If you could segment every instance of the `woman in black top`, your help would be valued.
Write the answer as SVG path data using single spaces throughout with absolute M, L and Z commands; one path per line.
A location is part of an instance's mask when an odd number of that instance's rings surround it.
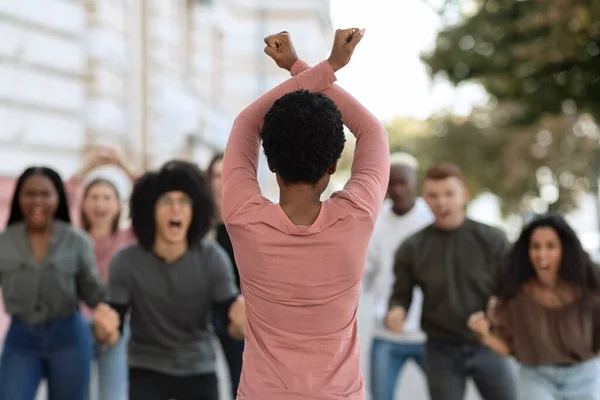
M 211 185 L 213 192 L 216 206 L 215 219 L 215 240 L 227 253 L 233 266 L 237 284 L 240 289 L 239 273 L 236 264 L 232 244 L 221 217 L 221 175 L 223 155 L 222 152 L 214 155 L 208 166 L 206 174 Z M 227 321 L 222 321 L 218 313 L 214 312 L 213 323 L 227 361 L 230 376 L 233 398 L 236 398 L 242 367 L 242 356 L 244 349 L 244 341 L 233 338 L 227 333 Z

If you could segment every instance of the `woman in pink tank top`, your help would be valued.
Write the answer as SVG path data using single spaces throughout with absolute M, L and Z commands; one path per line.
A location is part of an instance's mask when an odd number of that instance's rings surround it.
M 96 168 L 109 165 L 118 167 L 134 181 L 137 175 L 118 152 L 110 148 L 98 147 L 91 153 L 78 173 L 66 182 L 66 188 L 71 208 L 72 220 L 82 229 L 88 233 L 93 242 L 99 275 L 103 283 L 108 281 L 108 267 L 111 258 L 120 248 L 133 240 L 131 228 L 121 229 L 120 224 L 122 209 L 119 192 L 115 184 L 111 181 L 102 177 L 94 178 L 88 182 L 84 183 L 89 173 Z M 98 382 L 98 400 L 125 400 L 127 396 L 128 379 L 127 372 L 127 342 L 129 335 L 129 327 L 127 322 L 124 326 L 123 336 L 117 345 L 110 347 L 95 344 L 95 356 L 97 360 Z M 91 315 L 86 307 L 82 305 L 82 315 L 87 316 Z

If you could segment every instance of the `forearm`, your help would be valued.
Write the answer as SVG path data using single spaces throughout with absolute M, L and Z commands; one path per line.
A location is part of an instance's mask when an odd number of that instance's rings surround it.
M 509 356 L 512 352 L 510 347 L 507 342 L 502 339 L 494 334 L 490 333 L 490 334 L 480 337 L 480 342 L 491 350 L 499 355 L 504 356 Z
M 336 85 L 332 85 L 322 92 L 335 102 L 342 115 L 344 123 L 356 138 L 356 146 L 351 171 L 351 179 L 344 188 L 354 193 L 369 205 L 369 211 L 375 220 L 380 206 L 384 199 L 388 184 L 389 176 L 389 144 L 386 130 L 378 119 L 356 99 L 342 88 Z M 300 73 L 309 66 L 299 59 L 290 70 L 292 74 Z
M 320 92 L 332 85 L 336 79 L 331 65 L 325 61 L 312 68 L 307 69 L 301 73 L 277 86 L 266 93 L 243 110 L 237 117 L 228 142 L 226 152 L 230 154 L 235 151 L 242 151 L 247 150 L 248 145 L 253 142 L 244 139 L 249 133 L 259 143 L 259 131 L 265 115 L 275 101 L 284 95 L 299 90 L 307 90 L 315 92 Z M 231 162 L 231 158 L 224 160 L 223 170 L 225 175 L 226 171 L 234 167 Z
M 228 141 L 223 162 L 222 178 L 223 182 L 222 205 L 222 215 L 225 222 L 244 201 L 253 196 L 260 194 L 260 190 L 257 179 L 257 175 L 260 147 L 260 130 L 262 126 L 264 117 L 275 101 L 284 95 L 298 90 L 321 91 L 330 86 L 336 79 L 331 65 L 327 62 L 323 62 L 318 65 L 282 83 L 262 96 L 242 111 L 235 120 Z
M 224 301 L 215 303 L 213 306 L 213 309 L 221 321 L 226 322 L 228 332 L 232 337 L 237 338 L 243 337 L 243 331 L 244 325 L 243 321 L 233 321 L 230 317 L 230 309 L 239 298 L 239 296 L 237 296 Z

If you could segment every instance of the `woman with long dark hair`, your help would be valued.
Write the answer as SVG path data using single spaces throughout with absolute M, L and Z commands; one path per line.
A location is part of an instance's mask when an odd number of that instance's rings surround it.
M 214 239 L 226 252 L 232 264 L 238 288 L 240 290 L 240 281 L 231 240 L 222 219 L 221 211 L 221 192 L 222 190 L 221 177 L 223 153 L 217 153 L 213 157 L 208 166 L 206 171 L 207 177 L 212 189 L 215 203 Z M 242 359 L 244 348 L 244 340 L 232 337 L 227 331 L 227 321 L 222 320 L 219 313 L 215 312 L 213 315 L 213 323 L 227 362 L 230 377 L 232 397 L 236 397 L 242 369 Z
M 44 167 L 32 167 L 25 170 L 18 180 L 12 201 L 11 212 L 6 230 L 0 234 L 0 279 L 6 311 L 12 318 L 0 362 L 0 400 L 34 400 L 41 379 L 46 378 L 48 382 L 48 395 L 50 400 L 83 400 L 87 397 L 92 345 L 91 331 L 77 309 L 81 299 L 94 311 L 95 332 L 99 340 L 111 345 L 119 335 L 107 335 L 119 325 L 118 315 L 103 303 L 105 290 L 97 275 L 92 245 L 87 238 L 71 226 L 67 199 L 61 178 L 54 170 Z
M 100 278 L 104 282 L 108 282 L 108 275 L 109 263 L 113 255 L 122 247 L 132 241 L 134 237 L 131 228 L 120 228 L 122 209 L 119 191 L 114 182 L 103 177 L 97 177 L 86 183 L 86 177 L 96 168 L 107 165 L 114 166 L 120 169 L 134 182 L 137 176 L 133 169 L 126 160 L 116 149 L 105 147 L 97 147 L 90 154 L 78 172 L 66 182 L 66 189 L 69 200 L 71 212 L 78 224 L 89 236 L 93 242 L 96 262 Z M 105 346 L 95 343 L 93 356 L 97 361 L 97 374 L 98 378 L 97 395 L 97 400 L 125 400 L 127 396 L 128 373 L 127 362 L 127 343 L 130 334 L 129 323 L 125 320 L 123 335 L 120 341 L 114 346 Z M 82 313 L 87 319 L 91 315 L 90 310 L 83 306 Z
M 520 365 L 518 393 L 521 400 L 600 400 L 600 365 L 597 358 L 600 351 L 600 272 L 583 248 L 576 234 L 561 215 L 547 214 L 537 218 L 526 226 L 507 257 L 507 262 L 499 280 L 497 303 L 491 307 L 487 316 L 482 312 L 474 313 L 469 320 L 468 325 L 491 350 L 503 355 L 513 354 Z

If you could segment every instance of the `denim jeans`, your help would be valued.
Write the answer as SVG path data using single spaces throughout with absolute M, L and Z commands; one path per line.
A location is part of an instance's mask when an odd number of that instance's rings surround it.
M 97 381 L 98 385 L 97 390 L 98 395 L 89 397 L 92 400 L 127 400 L 128 385 L 127 345 L 130 335 L 130 328 L 129 319 L 124 322 L 123 335 L 120 341 L 114 347 L 109 347 L 94 343 L 93 349 L 94 355 L 97 365 Z
M 424 369 L 424 343 L 401 343 L 375 338 L 372 343 L 371 348 L 370 371 L 371 394 L 373 400 L 394 400 L 397 386 L 398 376 L 407 360 L 412 360 L 422 369 Z
M 517 399 L 515 374 L 508 358 L 499 356 L 481 344 L 457 344 L 444 342 L 433 339 L 429 339 L 426 345 L 425 358 L 425 363 L 431 400 L 464 400 L 466 389 L 467 378 L 472 378 L 483 400 L 513 400 Z M 534 397 L 527 400 L 539 400 Z
M 46 377 L 48 384 L 48 400 L 85 400 L 88 392 L 92 351 L 92 338 L 89 327 L 79 313 L 75 312 L 69 317 L 55 320 L 43 326 L 33 326 L 13 317 L 6 338 L 0 362 L 0 400 L 34 400 L 41 380 Z
M 600 400 L 600 360 L 595 359 L 590 361 L 585 362 L 571 366 L 544 366 L 536 367 L 520 366 L 518 378 L 518 388 L 519 400 Z

